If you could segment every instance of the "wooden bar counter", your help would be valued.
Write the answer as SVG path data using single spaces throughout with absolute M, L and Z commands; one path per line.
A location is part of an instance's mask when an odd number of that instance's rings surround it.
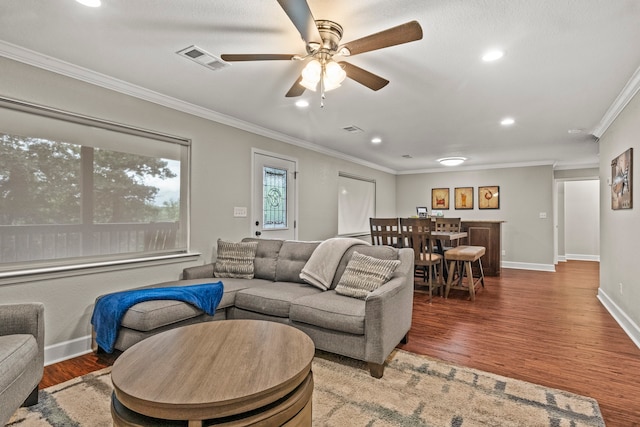
M 501 276 L 501 224 L 506 221 L 497 220 L 461 220 L 461 230 L 468 233 L 468 237 L 462 240 L 462 244 L 466 245 L 479 246 L 485 247 L 486 252 L 482 258 L 482 264 L 485 276 Z

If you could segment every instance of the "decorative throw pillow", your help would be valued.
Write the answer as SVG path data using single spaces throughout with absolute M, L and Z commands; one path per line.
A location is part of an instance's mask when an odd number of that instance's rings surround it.
M 218 239 L 217 244 L 217 257 L 214 270 L 214 276 L 218 278 L 241 278 L 252 279 L 254 276 L 254 263 L 258 242 L 244 242 L 236 243 L 228 242 Z
M 343 295 L 360 299 L 366 299 L 369 293 L 377 289 L 389 280 L 400 262 L 399 260 L 382 260 L 355 252 L 354 253 L 335 289 L 336 293 Z

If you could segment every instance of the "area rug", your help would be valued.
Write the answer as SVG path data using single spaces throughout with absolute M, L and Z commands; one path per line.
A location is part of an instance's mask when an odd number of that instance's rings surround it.
M 605 426 L 598 405 L 594 399 L 484 372 L 453 365 L 397 349 L 390 357 L 382 379 L 371 378 L 363 362 L 324 353 L 317 353 L 313 363 L 315 385 L 313 397 L 313 426 L 365 426 L 369 427 L 402 426 L 464 427 L 469 426 L 539 426 L 560 427 Z M 8 425 L 13 427 L 82 426 L 99 427 L 112 425 L 109 405 L 111 392 L 110 367 L 40 391 L 40 403 L 30 408 L 20 408 Z

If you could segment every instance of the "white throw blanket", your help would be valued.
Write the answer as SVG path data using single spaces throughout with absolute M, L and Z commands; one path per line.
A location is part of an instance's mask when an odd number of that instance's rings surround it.
M 371 245 L 367 242 L 353 238 L 330 238 L 320 243 L 311 255 L 300 274 L 300 278 L 317 287 L 324 290 L 328 290 L 332 282 L 341 259 L 346 251 L 354 245 Z

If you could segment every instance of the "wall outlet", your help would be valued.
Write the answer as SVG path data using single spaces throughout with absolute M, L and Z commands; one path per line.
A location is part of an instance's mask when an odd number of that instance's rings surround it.
M 506 256 L 506 250 L 502 250 L 502 256 Z
M 234 207 L 233 216 L 236 217 L 247 217 L 247 208 L 245 207 Z
M 539 214 L 539 218 L 542 219 L 546 219 L 547 217 L 547 213 L 545 212 L 540 212 Z

